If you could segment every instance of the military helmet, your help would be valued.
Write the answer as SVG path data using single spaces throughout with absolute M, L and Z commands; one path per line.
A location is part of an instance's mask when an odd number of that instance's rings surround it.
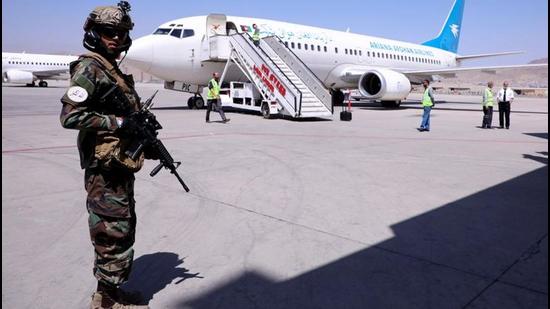
M 95 8 L 90 14 L 86 21 L 84 26 L 84 30 L 87 31 L 96 26 L 111 27 L 129 31 L 133 29 L 133 23 L 128 13 L 130 10 L 130 6 L 127 1 L 122 1 L 116 6 L 100 6 Z
M 126 1 L 120 1 L 117 6 L 104 6 L 96 7 L 89 15 L 84 25 L 85 34 L 84 37 L 83 44 L 85 48 L 91 51 L 114 56 L 128 50 L 132 43 L 130 36 L 128 35 L 129 31 L 133 29 L 133 23 L 128 13 L 130 10 L 130 4 Z M 119 31 L 125 32 L 125 42 L 116 50 L 110 50 L 101 42 L 100 33 L 120 33 Z

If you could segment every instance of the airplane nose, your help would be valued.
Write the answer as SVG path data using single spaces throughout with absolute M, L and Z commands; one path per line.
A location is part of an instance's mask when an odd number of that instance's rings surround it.
M 151 36 L 147 36 L 138 39 L 133 42 L 126 56 L 126 60 L 128 65 L 132 66 L 145 72 L 149 72 L 151 68 L 153 60 L 153 45 Z

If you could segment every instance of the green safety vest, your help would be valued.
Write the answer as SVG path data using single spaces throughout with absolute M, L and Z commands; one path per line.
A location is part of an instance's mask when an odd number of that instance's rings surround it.
M 489 107 L 493 107 L 494 105 L 494 96 L 490 88 L 486 88 L 485 92 L 485 96 L 484 106 Z
M 422 101 L 422 105 L 425 107 L 432 107 L 433 105 L 433 103 L 429 95 L 429 89 L 431 88 L 427 88 L 424 93 L 423 99 Z
M 215 79 L 211 79 L 209 83 L 209 87 L 211 82 L 212 86 L 212 88 L 208 90 L 207 99 L 210 100 L 214 100 L 218 98 L 220 93 L 221 88 L 220 87 L 218 83 Z
M 260 31 L 259 29 L 255 29 L 252 37 L 254 41 L 259 41 L 260 39 Z

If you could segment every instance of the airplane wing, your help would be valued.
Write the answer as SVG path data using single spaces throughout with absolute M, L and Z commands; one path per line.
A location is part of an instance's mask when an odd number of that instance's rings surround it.
M 431 70 L 422 70 L 402 71 L 400 72 L 408 76 L 419 77 L 426 77 L 436 75 L 444 77 L 452 77 L 456 76 L 456 73 L 478 71 L 484 73 L 495 74 L 500 71 L 516 69 L 522 69 L 547 68 L 549 64 L 530 64 L 526 65 L 521 65 L 499 66 L 479 67 L 475 67 L 461 68 L 463 67 L 445 69 Z
M 57 76 L 64 74 L 68 74 L 69 73 L 69 69 L 63 69 L 61 70 L 50 70 L 36 71 L 32 71 L 32 74 L 36 76 L 38 78 L 45 79 Z
M 515 51 L 513 52 L 508 52 L 494 53 L 488 54 L 468 55 L 458 55 L 456 56 L 456 60 L 460 62 L 461 61 L 467 60 L 478 59 L 493 57 L 503 56 L 521 54 L 525 52 L 523 51 Z

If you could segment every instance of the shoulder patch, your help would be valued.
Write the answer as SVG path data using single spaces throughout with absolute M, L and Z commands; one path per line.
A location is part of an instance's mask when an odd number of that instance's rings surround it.
M 67 97 L 74 102 L 79 103 L 85 102 L 89 95 L 87 91 L 83 88 L 79 86 L 73 86 L 68 89 L 67 93 Z

